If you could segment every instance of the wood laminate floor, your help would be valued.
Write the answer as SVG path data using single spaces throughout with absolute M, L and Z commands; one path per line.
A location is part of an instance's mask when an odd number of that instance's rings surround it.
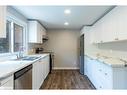
M 41 85 L 41 89 L 95 89 L 91 83 L 86 76 L 81 75 L 78 70 L 53 70 L 51 74 L 49 74 L 47 78 L 45 80 L 42 86 Z

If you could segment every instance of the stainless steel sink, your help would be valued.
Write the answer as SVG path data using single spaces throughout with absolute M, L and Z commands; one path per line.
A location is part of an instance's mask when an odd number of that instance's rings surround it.
M 27 57 L 23 57 L 22 60 L 28 60 L 32 61 L 37 59 L 41 57 L 35 57 L 25 56 Z
M 24 57 L 16 59 L 12 59 L 15 61 L 32 61 L 37 59 L 41 57 L 31 56 L 24 56 Z

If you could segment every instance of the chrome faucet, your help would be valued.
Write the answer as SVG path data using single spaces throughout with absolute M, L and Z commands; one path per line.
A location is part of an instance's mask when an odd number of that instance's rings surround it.
M 19 59 L 23 57 L 23 52 L 25 48 L 22 46 L 19 48 L 19 51 L 17 55 L 16 53 L 17 59 Z

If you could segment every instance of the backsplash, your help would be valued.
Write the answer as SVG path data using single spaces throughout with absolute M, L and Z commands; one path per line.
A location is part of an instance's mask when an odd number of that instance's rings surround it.
M 85 35 L 85 52 L 88 53 L 100 53 L 100 54 L 109 56 L 119 58 L 126 59 L 127 61 L 127 41 L 112 42 L 108 43 L 95 44 L 91 44 L 90 36 L 90 32 L 86 32 Z
M 127 41 L 123 41 L 119 42 L 114 42 L 102 44 L 98 44 L 98 47 L 101 51 L 102 52 L 105 54 L 110 56 L 110 55 L 121 58 L 126 59 L 127 59 Z
M 42 47 L 41 48 L 44 46 L 42 44 L 34 43 L 28 43 L 28 54 L 34 54 L 35 53 L 35 49 L 38 48 Z

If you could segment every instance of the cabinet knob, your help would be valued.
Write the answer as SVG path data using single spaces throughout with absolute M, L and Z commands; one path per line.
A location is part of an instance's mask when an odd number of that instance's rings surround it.
M 103 43 L 102 39 L 100 42 Z
M 103 70 L 99 69 L 100 72 Z
M 104 74 L 107 75 L 107 73 Z
M 102 88 L 102 86 L 98 87 L 101 88 Z
M 115 40 L 120 40 L 117 38 L 115 38 Z

